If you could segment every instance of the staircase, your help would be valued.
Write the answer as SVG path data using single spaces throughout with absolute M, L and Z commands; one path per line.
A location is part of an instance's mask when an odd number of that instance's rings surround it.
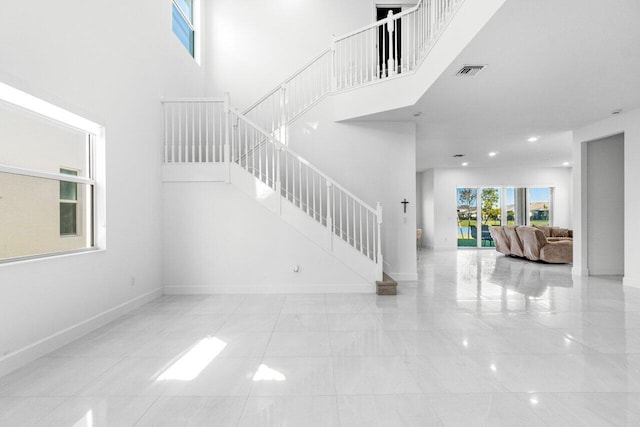
M 464 0 L 420 0 L 416 6 L 345 35 L 335 38 L 331 46 L 243 112 L 230 105 L 229 96 L 218 98 L 180 98 L 163 100 L 165 117 L 164 138 L 164 166 L 207 164 L 224 165 L 224 181 L 232 184 L 262 203 L 303 234 L 323 247 L 369 282 L 384 282 L 381 227 L 382 209 L 379 203 L 374 207 L 367 204 L 288 147 L 287 134 L 288 125 L 329 94 L 399 78 L 411 74 L 419 67 L 437 38 Z M 403 28 L 401 35 L 394 29 Z

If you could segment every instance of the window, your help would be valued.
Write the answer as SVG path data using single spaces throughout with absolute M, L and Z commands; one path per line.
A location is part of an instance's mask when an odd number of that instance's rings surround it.
M 550 192 L 550 188 L 529 188 L 529 225 L 543 225 L 548 226 L 550 221 L 550 207 L 551 203 Z
M 65 181 L 60 181 L 60 236 L 73 235 L 77 235 L 77 225 L 78 195 L 77 190 L 78 184 L 73 182 Z M 77 176 L 79 171 L 61 168 L 59 173 L 76 176 Z
M 195 34 L 194 19 L 193 0 L 173 0 L 172 5 L 172 29 L 174 33 L 190 54 L 191 56 L 195 58 Z
M 48 103 L 0 83 L 0 262 L 5 262 L 54 254 L 82 251 L 105 246 L 104 226 L 98 227 L 98 216 L 104 219 L 104 189 L 97 182 L 103 182 L 103 128 L 98 125 Z
M 457 209 L 457 247 L 493 247 L 495 243 L 490 233 L 489 227 L 497 225 L 551 225 L 553 221 L 553 187 L 532 188 L 524 187 L 486 187 L 482 188 L 470 187 L 460 187 L 456 189 Z

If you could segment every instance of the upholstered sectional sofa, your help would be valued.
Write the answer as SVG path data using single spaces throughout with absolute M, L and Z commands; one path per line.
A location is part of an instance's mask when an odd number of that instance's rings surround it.
M 573 242 L 571 230 L 562 229 L 551 227 L 505 226 L 492 226 L 489 229 L 491 235 L 494 239 L 496 250 L 508 256 L 520 257 L 535 261 L 542 261 L 550 263 L 572 263 L 573 255 Z

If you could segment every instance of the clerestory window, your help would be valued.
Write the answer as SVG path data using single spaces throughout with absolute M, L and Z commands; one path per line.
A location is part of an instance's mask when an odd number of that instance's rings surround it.
M 190 54 L 191 56 L 195 58 L 195 33 L 193 0 L 172 0 L 172 29 L 174 33 Z

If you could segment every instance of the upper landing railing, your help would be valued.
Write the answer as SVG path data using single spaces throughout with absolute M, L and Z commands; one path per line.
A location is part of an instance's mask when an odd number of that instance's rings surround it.
M 245 115 L 259 126 L 284 142 L 284 127 L 290 122 L 329 93 L 358 87 L 382 81 L 412 72 L 418 68 L 448 23 L 464 0 L 420 0 L 415 6 L 394 15 L 391 11 L 386 18 L 341 36 L 335 37 L 331 46 L 244 111 Z

